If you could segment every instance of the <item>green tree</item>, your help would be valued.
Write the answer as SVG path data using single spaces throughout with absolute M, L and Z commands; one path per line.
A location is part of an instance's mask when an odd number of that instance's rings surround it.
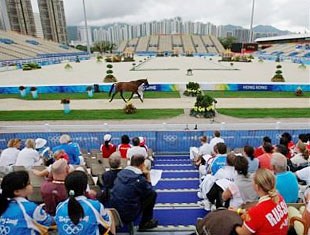
M 228 36 L 230 37 L 220 38 L 219 39 L 219 40 L 224 47 L 225 49 L 229 49 L 233 46 L 231 45 L 236 42 L 236 38 L 232 36 Z
M 86 53 L 87 49 L 87 46 L 82 45 L 78 45 L 77 44 L 76 49 L 83 51 L 85 51 Z
M 108 41 L 98 41 L 94 43 L 93 46 L 94 51 L 97 51 L 102 54 L 103 53 L 110 52 L 111 54 L 114 48 L 115 48 L 115 44 Z

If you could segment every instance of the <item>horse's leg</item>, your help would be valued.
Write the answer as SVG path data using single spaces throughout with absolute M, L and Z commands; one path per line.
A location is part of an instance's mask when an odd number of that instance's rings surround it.
M 143 103 L 143 100 L 141 96 L 138 91 L 136 93 L 138 96 L 141 102 Z
M 112 96 L 109 102 L 111 102 L 116 94 L 118 92 L 116 91 L 115 91 Z
M 123 95 L 123 91 L 121 89 L 120 93 L 120 97 L 121 96 L 125 103 L 127 103 L 127 102 Z
M 132 92 L 132 93 L 128 100 L 129 101 L 133 98 L 134 92 Z

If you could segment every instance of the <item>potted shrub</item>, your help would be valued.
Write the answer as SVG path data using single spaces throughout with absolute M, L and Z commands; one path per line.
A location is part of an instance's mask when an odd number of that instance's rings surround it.
M 94 93 L 93 95 L 94 92 L 94 90 L 93 86 L 87 86 L 86 89 L 87 93 L 89 98 L 93 97 Z
M 26 95 L 26 87 L 22 86 L 19 86 L 19 89 L 21 97 L 25 97 Z
M 193 69 L 187 69 L 187 74 L 185 75 L 190 76 L 192 76 L 193 75 L 192 70 Z
M 136 113 L 137 109 L 136 108 L 132 103 L 128 102 L 129 103 L 126 103 L 125 107 L 123 109 L 124 113 L 129 114 L 131 114 Z
M 68 71 L 72 69 L 72 66 L 68 63 L 67 63 L 64 68 Z
M 107 64 L 107 69 L 106 74 L 107 74 L 104 79 L 104 82 L 109 83 L 113 82 L 117 82 L 117 79 L 114 77 L 112 67 L 113 69 L 113 65 L 111 64 Z
M 298 87 L 295 92 L 295 95 L 298 96 L 303 96 L 303 92 L 301 87 Z
M 101 55 L 97 55 L 96 60 L 96 61 L 100 63 L 101 61 L 102 63 L 103 57 L 102 55 Z
M 194 82 L 190 82 L 186 85 L 186 89 L 183 94 L 186 96 L 191 96 L 195 97 L 203 92 L 201 90 L 200 88 L 200 85 L 198 83 Z
M 61 104 L 63 104 L 64 112 L 66 114 L 70 113 L 71 109 L 70 111 L 70 99 L 68 98 L 63 98 L 65 99 L 61 99 Z
M 31 87 L 30 89 L 33 99 L 37 99 L 38 97 L 38 92 L 36 87 Z
M 271 81 L 274 82 L 285 82 L 285 80 L 282 74 L 282 69 L 281 71 L 282 66 L 281 65 L 277 65 L 276 68 L 275 74 L 272 78 Z
M 213 118 L 215 115 L 215 103 L 217 103 L 217 101 L 215 99 L 208 95 L 198 95 L 194 106 L 190 111 L 190 115 L 198 118 L 204 117 L 202 118 Z

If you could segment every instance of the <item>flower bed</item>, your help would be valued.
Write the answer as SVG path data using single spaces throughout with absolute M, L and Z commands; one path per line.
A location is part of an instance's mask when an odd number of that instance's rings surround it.
M 207 95 L 198 95 L 196 99 L 196 102 L 194 106 L 190 111 L 190 116 L 193 116 L 199 118 L 213 118 L 215 115 L 215 106 L 216 100 L 213 98 Z

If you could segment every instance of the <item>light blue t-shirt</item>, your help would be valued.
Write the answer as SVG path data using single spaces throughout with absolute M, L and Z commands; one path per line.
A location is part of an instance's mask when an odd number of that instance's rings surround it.
M 78 235 L 86 234 L 91 235 L 99 235 L 99 224 L 93 209 L 97 211 L 99 216 L 103 219 L 106 224 L 111 225 L 111 220 L 107 212 L 99 201 L 87 199 L 87 198 L 83 196 L 79 196 L 75 199 L 82 205 L 84 212 L 84 216 L 77 225 L 73 224 L 68 214 L 68 204 L 69 198 L 65 201 L 60 203 L 57 207 L 55 218 L 58 230 L 58 235 L 69 235 L 73 234 Z M 93 208 L 90 207 L 88 203 L 90 203 Z
M 296 203 L 298 199 L 298 190 L 299 190 L 297 178 L 292 172 L 288 171 L 285 172 L 276 174 L 276 187 L 277 191 L 281 194 L 284 199 L 286 203 Z
M 251 173 L 255 173 L 259 166 L 259 162 L 257 158 L 254 158 L 252 161 L 251 158 L 247 157 L 247 159 L 249 164 L 248 165 L 248 172 Z
M 52 217 L 46 213 L 42 207 L 34 203 L 29 201 L 24 198 L 18 197 L 10 201 L 9 206 L 6 210 L 0 217 L 0 234 L 2 235 L 13 234 L 17 235 L 21 234 L 24 235 L 28 235 L 39 234 L 38 230 L 37 230 L 40 225 L 43 225 L 48 227 L 52 225 L 53 221 L 54 221 Z M 24 215 L 23 210 L 20 205 L 21 203 L 27 216 Z M 33 220 L 38 224 L 34 225 Z
M 225 166 L 226 166 L 226 162 L 227 156 L 225 155 L 219 155 L 221 156 L 216 156 L 212 163 L 211 164 L 211 174 L 214 175 L 215 175 L 217 171 Z

